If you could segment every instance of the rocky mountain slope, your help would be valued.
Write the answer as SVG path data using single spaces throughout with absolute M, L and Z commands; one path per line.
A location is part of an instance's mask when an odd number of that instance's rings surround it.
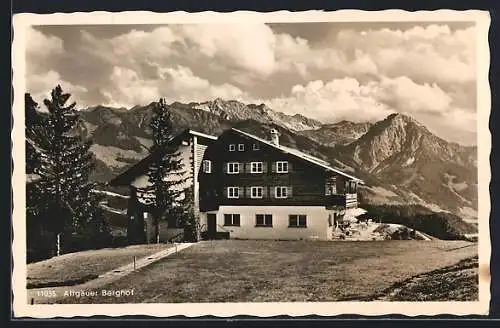
M 368 122 L 362 123 L 356 123 L 345 120 L 334 124 L 324 124 L 318 129 L 305 130 L 298 132 L 301 134 L 321 144 L 332 147 L 339 145 L 346 145 L 356 140 L 366 133 L 372 124 Z
M 264 104 L 245 104 L 235 100 L 226 101 L 219 98 L 214 99 L 216 100 L 199 103 L 192 103 L 188 105 L 193 108 L 202 110 L 216 115 L 226 120 L 234 121 L 247 120 L 254 120 L 263 123 L 274 124 L 296 131 L 316 129 L 322 127 L 322 123 L 298 114 L 292 116 L 279 112 L 273 110 Z M 175 103 L 174 105 L 179 105 L 179 103 Z
M 329 161 L 332 165 L 358 176 L 366 182 L 366 186 L 360 188 L 360 201 L 371 204 L 402 204 L 415 203 L 424 205 L 436 211 L 451 211 L 470 221 L 477 217 L 477 149 L 448 142 L 434 135 L 424 126 L 410 117 L 399 114 L 394 114 L 376 123 L 356 123 L 344 121 L 334 124 L 326 124 L 298 115 L 292 116 L 276 112 L 264 105 L 249 105 L 236 101 L 226 101 L 218 99 L 209 102 L 188 104 L 174 103 L 170 105 L 173 123 L 177 133 L 187 128 L 218 136 L 225 130 L 234 127 L 267 139 L 270 127 L 278 129 L 281 134 L 280 142 L 286 146 L 293 147 Z M 127 110 L 100 106 L 82 110 L 82 132 L 94 140 L 92 148 L 98 161 L 94 179 L 103 181 L 108 180 L 145 156 L 150 142 L 149 122 L 151 117 L 151 105 L 142 107 L 138 106 Z
M 466 147 L 446 141 L 434 135 L 424 126 L 409 116 L 398 114 L 392 114 L 384 120 L 376 123 L 361 137 L 341 150 L 342 158 L 350 164 L 360 168 L 369 173 L 377 181 L 372 184 L 378 186 L 368 190 L 374 197 L 367 197 L 371 203 L 376 203 L 375 198 L 379 195 L 384 193 L 389 196 L 393 193 L 403 195 L 406 202 L 422 203 L 436 210 L 448 210 L 469 217 L 474 217 L 477 209 L 477 147 Z M 383 197 L 380 202 L 387 202 Z

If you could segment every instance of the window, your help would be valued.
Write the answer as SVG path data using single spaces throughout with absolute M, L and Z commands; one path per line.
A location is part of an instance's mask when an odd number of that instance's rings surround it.
M 288 188 L 286 187 L 282 187 L 283 186 L 279 187 L 275 187 L 275 198 L 287 198 L 288 196 Z
M 227 187 L 227 198 L 239 198 L 239 187 Z
M 307 225 L 307 216 L 305 215 L 299 215 L 293 214 L 295 215 L 289 215 L 289 227 L 305 228 Z
M 272 227 L 272 215 L 270 214 L 256 214 L 256 226 L 265 227 Z
M 229 162 L 231 163 L 227 163 L 227 173 L 230 174 L 238 174 L 239 172 L 239 163 L 235 162 Z
M 238 144 L 238 151 L 244 151 L 245 147 L 244 148 L 244 144 Z
M 263 173 L 263 162 L 251 162 L 251 173 Z
M 224 214 L 224 226 L 240 226 L 240 214 Z
M 253 150 L 255 151 L 260 150 L 260 145 L 258 143 L 254 143 L 253 146 Z
M 236 145 L 234 144 L 229 144 L 229 151 L 235 151 L 236 149 Z
M 276 163 L 276 172 L 279 173 L 288 173 L 288 162 L 286 161 L 279 161 L 277 162 Z
M 251 198 L 263 198 L 263 187 L 251 187 Z
M 206 173 L 211 173 L 211 161 L 209 160 L 203 160 L 203 172 Z

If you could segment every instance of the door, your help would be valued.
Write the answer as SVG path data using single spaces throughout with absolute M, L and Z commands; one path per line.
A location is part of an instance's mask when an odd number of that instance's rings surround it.
M 208 236 L 212 237 L 215 236 L 217 228 L 216 227 L 216 214 L 207 214 L 207 232 Z

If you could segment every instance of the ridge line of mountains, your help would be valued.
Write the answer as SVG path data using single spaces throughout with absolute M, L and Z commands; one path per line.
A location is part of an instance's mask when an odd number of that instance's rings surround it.
M 395 113 L 376 123 L 356 123 L 348 121 L 326 124 L 299 114 L 289 115 L 275 111 L 264 104 L 247 104 L 234 100 L 217 99 L 199 103 L 185 103 L 175 102 L 169 105 L 176 134 L 187 128 L 208 134 L 219 135 L 224 131 L 233 127 L 266 139 L 271 128 L 277 129 L 281 134 L 280 143 L 323 159 L 342 170 L 354 174 L 364 180 L 366 185 L 359 189 L 360 203 L 376 205 L 399 204 L 418 204 L 437 212 L 449 212 L 459 216 L 466 222 L 477 222 L 477 146 L 464 146 L 439 138 L 410 116 Z M 136 106 L 130 109 L 97 106 L 80 110 L 82 120 L 81 129 L 83 135 L 92 138 L 94 143 L 91 149 L 97 160 L 97 167 L 92 179 L 99 181 L 108 181 L 147 155 L 146 147 L 151 145 L 149 123 L 152 115 L 151 104 L 144 106 Z

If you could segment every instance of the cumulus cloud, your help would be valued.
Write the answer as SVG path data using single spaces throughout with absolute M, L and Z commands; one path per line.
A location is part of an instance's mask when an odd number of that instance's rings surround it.
M 440 83 L 446 84 L 451 83 L 464 83 L 468 81 L 474 81 L 476 77 L 475 52 L 475 31 L 473 27 L 452 32 L 447 25 L 430 25 L 425 27 L 417 26 L 405 31 L 385 28 L 377 30 L 371 30 L 359 32 L 352 30 L 344 30 L 337 33 L 335 40 L 336 49 L 344 53 L 360 51 L 368 55 L 377 67 L 379 73 L 391 77 L 406 76 L 417 82 Z
M 79 85 L 75 85 L 62 79 L 59 73 L 51 70 L 41 74 L 33 75 L 28 79 L 27 84 L 28 82 L 27 88 L 30 92 L 34 100 L 38 102 L 43 108 L 43 100 L 50 98 L 50 91 L 58 85 L 60 85 L 64 92 L 69 92 L 72 96 L 71 100 L 75 101 L 88 91 L 85 87 Z M 79 102 L 80 107 L 86 105 Z
M 194 75 L 190 68 L 179 66 L 175 68 L 165 68 L 157 67 L 159 79 L 141 79 L 137 73 L 130 69 L 122 67 L 114 67 L 113 71 L 110 78 L 113 83 L 113 87 L 111 91 L 106 91 L 105 96 L 109 99 L 105 105 L 121 107 L 129 107 L 129 104 L 144 105 L 157 100 L 161 97 L 165 97 L 169 102 L 179 101 L 183 102 L 204 101 L 212 98 L 219 97 L 227 99 L 232 99 L 246 97 L 243 91 L 230 84 L 212 85 L 206 80 Z
M 321 119 L 326 122 L 336 122 L 344 119 L 357 122 L 376 121 L 384 118 L 394 112 L 404 113 L 421 120 L 428 125 L 431 130 L 441 135 L 444 130 L 452 140 L 467 143 L 471 142 L 470 135 L 476 131 L 476 114 L 461 108 L 452 106 L 451 97 L 435 84 L 418 84 L 406 77 L 392 78 L 384 77 L 379 81 L 371 81 L 364 84 L 353 78 L 334 79 L 325 83 L 320 80 L 312 81 L 304 85 L 296 85 L 291 89 L 290 96 L 273 99 L 269 101 L 272 107 L 289 114 L 304 114 Z
M 393 108 L 402 110 L 410 113 L 417 112 L 436 112 L 440 113 L 446 111 L 449 107 L 452 100 L 450 96 L 445 92 L 435 83 L 431 84 L 425 83 L 421 85 L 416 83 L 407 77 L 399 77 L 392 79 L 384 77 L 379 84 L 380 91 L 377 95 L 378 99 L 392 106 Z
M 190 24 L 149 27 L 131 26 L 114 33 L 82 27 L 75 28 L 72 38 L 52 35 L 42 28 L 29 30 L 28 61 L 28 89 L 34 93 L 48 93 L 56 80 L 63 81 L 75 98 L 89 105 L 103 104 L 129 107 L 148 103 L 164 96 L 170 101 L 203 101 L 217 97 L 248 102 L 263 102 L 278 110 L 289 113 L 298 113 L 328 122 L 344 119 L 354 121 L 378 120 L 395 111 L 413 115 L 427 125 L 434 125 L 443 135 L 457 140 L 460 131 L 471 134 L 476 125 L 459 126 L 474 118 L 476 97 L 476 72 L 475 27 L 452 28 L 445 24 L 381 28 L 377 26 L 353 29 L 346 25 L 332 23 L 333 28 L 315 39 L 312 35 L 299 37 L 285 27 L 278 29 L 265 24 Z M 444 126 L 436 127 L 435 118 L 450 114 L 450 119 L 440 121 Z
M 26 29 L 26 53 L 28 57 L 35 58 L 44 58 L 49 57 L 56 54 L 60 54 L 64 51 L 63 42 L 60 38 L 53 36 L 47 35 L 33 28 L 30 27 Z
M 290 97 L 277 98 L 270 100 L 271 107 L 289 114 L 294 114 L 298 113 L 303 114 L 320 119 L 327 122 L 334 122 L 345 119 L 357 121 L 369 121 L 376 120 L 389 115 L 392 111 L 389 107 L 378 100 L 376 94 L 378 90 L 378 85 L 371 83 L 362 86 L 356 79 L 350 78 L 332 80 L 326 83 L 320 80 L 310 82 L 305 85 L 297 85 L 292 88 Z

